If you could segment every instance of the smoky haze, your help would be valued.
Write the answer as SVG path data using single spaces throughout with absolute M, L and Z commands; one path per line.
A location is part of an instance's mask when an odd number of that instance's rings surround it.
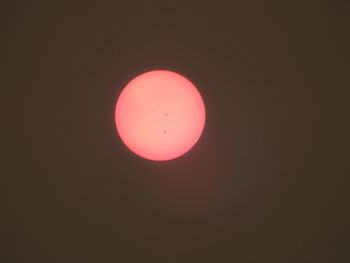
M 2 59 L 1 85 L 5 119 L 9 123 L 2 126 L 5 154 L 2 180 L 4 232 L 3 262 L 73 262 L 163 262 L 294 262 L 346 262 L 345 215 L 348 206 L 345 161 L 348 137 L 348 97 L 345 93 L 348 60 L 346 43 L 345 8 L 335 1 L 221 1 L 152 2 L 116 1 L 5 1 L 1 7 L 2 35 Z M 200 139 L 194 148 L 179 158 L 165 162 L 154 162 L 140 158 L 128 150 L 117 135 L 114 120 L 115 103 L 123 87 L 138 74 L 155 69 L 171 70 L 188 77 L 201 92 L 206 106 L 206 126 Z

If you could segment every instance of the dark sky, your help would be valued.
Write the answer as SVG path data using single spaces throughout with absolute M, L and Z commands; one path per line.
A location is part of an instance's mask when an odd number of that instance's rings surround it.
M 345 233 L 349 186 L 345 163 L 349 156 L 349 116 L 346 78 L 349 72 L 346 16 L 350 8 L 333 1 L 206 1 L 129 1 L 4 1 L 0 7 L 2 53 L 1 90 L 6 124 L 2 128 L 5 154 L 1 188 L 5 205 L 1 213 L 5 219 L 4 230 L 3 262 L 63 263 L 194 262 L 279 262 L 347 262 L 349 240 Z M 207 121 L 202 137 L 192 150 L 178 159 L 165 162 L 154 162 L 137 157 L 124 146 L 116 133 L 114 121 L 114 108 L 119 93 L 129 80 L 141 73 L 155 69 L 173 70 L 189 78 L 200 89 L 206 105 Z

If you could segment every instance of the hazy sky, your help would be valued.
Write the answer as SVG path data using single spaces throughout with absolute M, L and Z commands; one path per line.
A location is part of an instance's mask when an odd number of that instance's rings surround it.
M 345 262 L 348 243 L 343 231 L 348 204 L 348 186 L 345 165 L 348 155 L 348 101 L 346 80 L 349 68 L 346 18 L 349 10 L 333 1 L 221 1 L 153 2 L 149 1 L 6 1 L 0 7 L 2 25 L 1 86 L 6 125 L 2 127 L 4 134 L 5 172 L 1 174 L 5 224 L 4 262 L 66 263 L 149 262 L 240 262 Z M 203 134 L 195 148 L 180 158 L 167 162 L 153 162 L 137 157 L 126 148 L 116 134 L 114 119 L 114 108 L 119 93 L 129 80 L 139 74 L 152 69 L 168 69 L 187 76 L 200 90 L 206 105 L 207 119 Z

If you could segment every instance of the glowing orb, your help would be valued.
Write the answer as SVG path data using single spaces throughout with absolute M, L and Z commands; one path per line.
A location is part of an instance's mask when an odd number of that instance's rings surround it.
M 122 140 L 129 149 L 138 155 L 147 159 L 163 161 L 179 157 L 191 149 L 197 142 L 203 130 L 205 122 L 205 107 L 201 95 L 195 86 L 186 78 L 174 72 L 162 70 L 157 70 L 144 73 L 131 80 L 122 91 L 117 102 L 115 112 L 115 119 L 117 130 Z

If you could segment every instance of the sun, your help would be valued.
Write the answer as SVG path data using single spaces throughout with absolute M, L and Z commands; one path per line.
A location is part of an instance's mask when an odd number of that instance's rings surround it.
M 123 89 L 117 101 L 115 111 L 115 121 L 118 134 L 126 146 L 134 153 L 144 158 L 157 161 L 164 161 L 176 158 L 186 153 L 196 144 L 202 133 L 205 123 L 205 106 L 201 95 L 196 87 L 186 78 L 175 72 L 163 70 L 156 70 L 144 73 L 131 80 Z

